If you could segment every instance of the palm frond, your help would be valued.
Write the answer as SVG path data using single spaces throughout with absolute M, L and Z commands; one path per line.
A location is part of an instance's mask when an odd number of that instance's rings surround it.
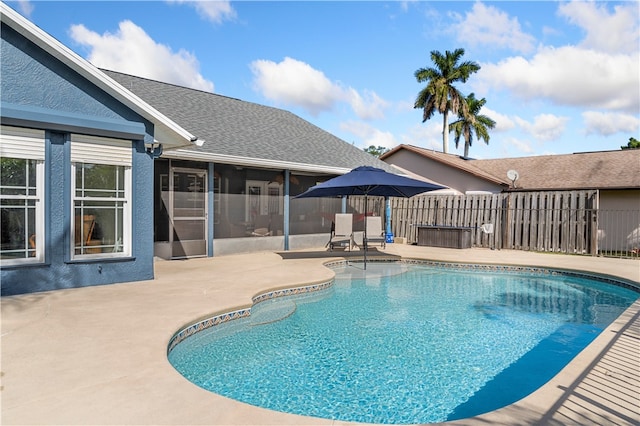
M 470 75 L 478 71 L 481 67 L 473 61 L 460 61 L 465 52 L 461 47 L 452 51 L 447 50 L 443 53 L 435 50 L 430 52 L 431 59 L 435 67 L 420 68 L 414 72 L 414 76 L 419 83 L 427 82 L 427 86 L 420 91 L 414 104 L 414 108 L 423 108 L 423 122 L 431 118 L 437 110 L 443 116 L 443 126 L 447 127 L 447 118 L 449 111 L 463 117 L 470 117 L 469 107 L 463 94 L 457 90 L 453 84 L 458 81 L 466 82 Z M 462 128 L 460 133 L 456 135 L 456 147 L 461 135 L 471 134 L 470 130 L 465 132 Z M 447 132 L 443 132 L 443 151 L 446 151 Z M 450 132 L 452 128 L 450 124 L 448 128 Z
M 476 99 L 474 93 L 470 93 L 465 99 L 464 97 L 458 115 L 458 119 L 449 125 L 449 132 L 454 132 L 456 148 L 458 148 L 461 136 L 465 141 L 465 157 L 468 156 L 468 151 L 473 142 L 473 135 L 475 132 L 476 139 L 485 141 L 488 145 L 490 137 L 488 129 L 494 128 L 496 124 L 494 120 L 485 115 L 480 114 L 481 109 L 486 103 L 486 99 Z

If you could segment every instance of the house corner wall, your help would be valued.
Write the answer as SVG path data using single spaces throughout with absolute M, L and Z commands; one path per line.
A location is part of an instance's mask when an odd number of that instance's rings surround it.
M 153 279 L 153 158 L 145 152 L 144 140 L 153 140 L 153 125 L 54 57 L 26 39 L 16 31 L 2 23 L 0 71 L 2 75 L 0 93 L 3 106 L 9 105 L 12 113 L 0 111 L 3 125 L 45 130 L 44 187 L 42 196 L 44 201 L 44 261 L 39 263 L 28 262 L 18 265 L 3 265 L 0 271 L 0 289 L 2 296 L 60 289 Z M 117 138 L 131 141 L 131 255 L 126 257 L 107 257 L 78 260 L 71 260 L 72 242 L 70 237 L 73 220 L 72 204 L 70 140 L 71 134 Z M 96 160 L 101 157 L 100 147 L 96 145 Z

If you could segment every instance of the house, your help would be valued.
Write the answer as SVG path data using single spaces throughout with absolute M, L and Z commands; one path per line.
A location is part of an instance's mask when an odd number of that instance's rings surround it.
M 110 77 L 189 131 L 204 139 L 205 143 L 199 147 L 193 146 L 162 152 L 155 164 L 154 242 L 156 256 L 168 259 L 198 256 L 207 256 L 259 250 L 277 250 L 324 246 L 330 231 L 333 214 L 346 208 L 339 199 L 293 199 L 309 187 L 361 165 L 369 165 L 392 171 L 391 167 L 373 156 L 306 121 L 288 111 L 215 94 L 111 71 L 103 70 Z
M 1 3 L 0 201 L 1 207 L 0 283 L 2 295 L 151 279 L 155 254 L 169 259 L 204 256 L 234 252 L 325 244 L 334 212 L 346 209 L 346 203 L 339 199 L 295 200 L 291 198 L 318 182 L 364 164 L 390 169 L 387 164 L 287 111 L 254 104 L 226 97 L 97 69 L 9 7 Z
M 153 207 L 153 158 L 148 149 L 158 143 L 168 149 L 199 144 L 196 137 L 138 98 L 7 6 L 1 2 L 1 65 L 0 195 L 1 211 L 0 281 L 3 295 L 153 278 L 153 226 L 147 214 Z
M 598 229 L 602 245 L 617 250 L 626 250 L 640 247 L 640 150 L 623 150 L 497 159 L 471 159 L 408 145 L 400 145 L 380 157 L 389 164 L 443 184 L 464 194 L 473 194 L 509 192 L 533 192 L 591 190 L 596 191 L 595 203 L 592 208 L 598 210 Z
M 456 191 L 460 194 L 471 193 L 492 193 L 501 192 L 509 188 L 509 183 L 505 177 L 496 177 L 476 167 L 469 161 L 459 156 L 421 148 L 411 145 L 401 144 L 380 156 L 381 160 L 397 168 L 432 181 Z
M 433 179 L 463 194 L 474 193 L 493 193 L 509 191 L 546 191 L 594 189 L 600 191 L 601 208 L 617 208 L 615 199 L 628 199 L 636 209 L 640 209 L 640 204 L 633 204 L 633 200 L 640 203 L 640 150 L 623 150 L 512 158 L 492 159 L 472 159 L 408 145 L 400 145 L 379 157 L 382 161 L 428 179 Z

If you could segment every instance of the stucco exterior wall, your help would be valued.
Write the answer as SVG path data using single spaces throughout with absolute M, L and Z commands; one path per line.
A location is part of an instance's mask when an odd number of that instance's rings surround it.
M 8 26 L 2 25 L 1 56 L 1 93 L 2 107 L 11 106 L 12 116 L 2 113 L 2 123 L 45 130 L 45 187 L 44 191 L 45 209 L 45 258 L 43 263 L 17 266 L 3 266 L 0 272 L 1 294 L 6 295 L 149 279 L 153 277 L 153 158 L 145 152 L 144 140 L 153 140 L 153 125 L 94 85 L 61 62 L 26 39 Z M 77 133 L 80 128 L 83 134 L 120 137 L 124 134 L 136 133 L 136 137 L 130 137 L 132 153 L 131 224 L 132 236 L 131 257 L 71 261 L 70 227 L 72 223 L 70 133 Z M 100 150 L 96 149 L 96 158 L 100 158 Z M 20 111 L 24 111 L 24 117 L 20 117 Z
M 636 250 L 640 249 L 640 189 L 631 189 L 629 190 L 600 190 L 599 199 L 598 229 L 599 245 L 599 250 L 608 250 L 619 251 Z
M 2 24 L 0 51 L 2 60 L 0 64 L 1 86 L 0 97 L 3 106 L 20 106 L 27 110 L 30 106 L 37 112 L 45 112 L 57 116 L 65 116 L 90 121 L 94 119 L 98 121 L 113 123 L 130 121 L 144 124 L 146 141 L 152 142 L 153 128 L 152 124 L 142 120 L 138 114 L 122 105 L 105 92 L 80 76 L 63 63 L 23 37 L 7 25 Z
M 384 161 L 410 171 L 433 181 L 464 193 L 468 191 L 484 191 L 494 193 L 502 192 L 502 187 L 459 170 L 453 167 L 420 156 L 414 153 L 405 150 L 401 150 L 384 159 Z

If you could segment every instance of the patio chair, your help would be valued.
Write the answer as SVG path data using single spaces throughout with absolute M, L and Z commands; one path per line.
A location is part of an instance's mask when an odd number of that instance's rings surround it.
M 93 253 L 101 253 L 102 249 L 98 247 L 89 247 L 92 246 L 97 246 L 102 244 L 101 239 L 96 239 L 94 234 L 96 230 L 96 221 L 94 215 L 75 216 L 75 247 L 77 248 L 84 247 L 84 254 Z
M 367 216 L 365 224 L 366 228 L 366 244 L 368 245 L 372 243 L 380 243 L 382 248 L 386 248 L 386 241 L 385 232 L 382 226 L 382 221 L 380 216 Z
M 261 215 L 256 217 L 253 231 L 249 234 L 253 236 L 263 237 L 272 235 L 272 231 L 270 229 L 270 217 L 267 215 Z
M 488 235 L 490 248 L 492 250 L 494 249 L 494 245 L 493 245 L 491 236 L 494 232 L 494 227 L 493 223 L 485 223 L 481 225 L 481 230 L 483 234 Z
M 350 213 L 336 213 L 332 227 L 331 236 L 328 244 L 330 252 L 336 246 L 341 246 L 346 243 L 350 251 L 352 246 L 353 232 L 353 215 Z

